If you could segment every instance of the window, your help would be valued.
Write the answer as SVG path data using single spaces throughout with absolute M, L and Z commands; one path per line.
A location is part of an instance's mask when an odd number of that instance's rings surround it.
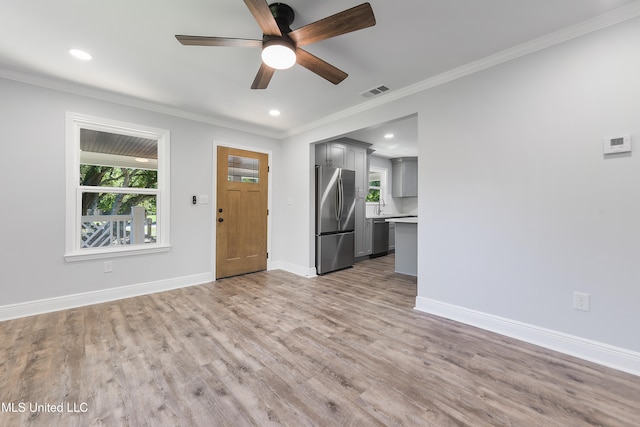
M 369 174 L 369 191 L 365 201 L 373 203 L 384 202 L 384 198 L 386 197 L 386 178 L 387 170 L 379 168 L 371 167 Z
M 259 183 L 259 161 L 258 159 L 243 157 L 232 155 L 228 155 L 228 182 Z
M 66 259 L 70 261 L 168 250 L 169 244 L 169 131 L 67 113 L 67 194 Z

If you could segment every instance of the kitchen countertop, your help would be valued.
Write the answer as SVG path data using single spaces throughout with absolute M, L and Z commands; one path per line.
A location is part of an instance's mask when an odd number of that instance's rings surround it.
M 386 222 L 400 223 L 409 224 L 417 224 L 418 222 L 418 218 L 416 217 L 403 217 L 399 218 L 390 218 L 386 219 Z
M 408 218 L 413 217 L 417 218 L 417 215 L 411 214 L 383 214 L 381 215 L 375 215 L 367 216 L 366 219 L 385 219 L 404 218 Z

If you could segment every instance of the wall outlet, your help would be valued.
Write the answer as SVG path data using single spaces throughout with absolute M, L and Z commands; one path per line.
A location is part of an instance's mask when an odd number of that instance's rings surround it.
M 104 261 L 104 271 L 105 273 L 109 273 L 113 271 L 113 266 L 112 261 Z
M 573 292 L 573 308 L 577 310 L 590 311 L 590 295 L 586 293 L 578 292 Z

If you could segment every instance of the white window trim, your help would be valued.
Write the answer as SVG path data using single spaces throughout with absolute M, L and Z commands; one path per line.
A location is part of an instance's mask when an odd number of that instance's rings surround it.
M 387 190 L 388 186 L 387 183 L 387 179 L 388 169 L 384 168 L 376 167 L 372 166 L 369 171 L 381 173 L 380 195 L 386 204 L 387 196 Z M 375 205 L 377 206 L 380 202 L 366 202 L 367 205 Z M 369 177 L 367 182 L 370 182 Z M 368 194 L 369 189 L 368 187 L 367 194 Z
M 169 192 L 170 172 L 170 131 L 163 129 L 122 122 L 74 113 L 66 112 L 66 199 L 65 258 L 67 262 L 163 252 L 170 250 L 170 196 Z M 79 185 L 80 175 L 80 129 L 87 129 L 141 137 L 158 140 L 157 242 L 152 244 L 99 248 L 80 248 L 80 211 L 79 206 L 82 196 L 82 190 Z M 104 190 L 112 192 L 119 189 L 109 188 Z M 136 192 L 144 192 L 144 189 L 135 189 Z

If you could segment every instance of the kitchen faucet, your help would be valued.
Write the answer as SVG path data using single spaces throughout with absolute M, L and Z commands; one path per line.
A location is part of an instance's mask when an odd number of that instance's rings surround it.
M 380 196 L 378 201 L 377 210 L 377 215 L 381 215 L 382 213 L 382 208 L 385 207 L 386 207 L 386 205 L 382 196 Z M 382 202 L 382 206 L 381 204 Z

